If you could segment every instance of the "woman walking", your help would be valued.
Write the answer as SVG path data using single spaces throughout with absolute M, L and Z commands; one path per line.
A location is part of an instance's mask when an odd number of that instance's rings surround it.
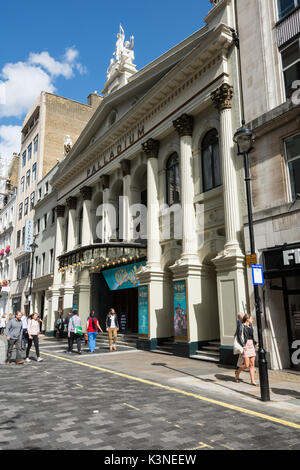
M 86 328 L 86 329 L 88 336 L 89 349 L 92 354 L 95 350 L 96 346 L 96 338 L 98 334 L 98 329 L 102 334 L 103 332 L 98 322 L 98 320 L 95 316 L 95 312 L 93 311 L 92 311 L 87 321 Z
M 251 383 L 254 387 L 259 385 L 255 382 L 255 356 L 256 358 L 255 346 L 257 343 L 254 338 L 254 333 L 252 324 L 253 322 L 252 316 L 248 314 L 245 314 L 242 321 L 237 330 L 237 339 L 240 344 L 243 348 L 242 356 L 245 363 L 236 371 L 235 376 L 236 382 L 239 382 L 239 376 L 241 372 L 250 367 L 250 371 Z
M 39 344 L 40 324 L 39 317 L 38 313 L 34 313 L 29 317 L 27 325 L 28 343 L 26 351 L 26 357 L 25 362 L 31 362 L 30 358 L 29 360 L 29 355 L 32 344 L 34 341 L 35 351 L 36 349 L 37 362 L 40 362 L 44 360 L 40 357 L 39 348 Z
M 108 330 L 110 351 L 115 350 L 116 352 L 117 335 L 117 331 L 119 331 L 119 326 L 117 314 L 113 308 L 111 308 L 106 318 L 106 330 Z M 113 341 L 114 345 L 112 347 L 112 343 Z

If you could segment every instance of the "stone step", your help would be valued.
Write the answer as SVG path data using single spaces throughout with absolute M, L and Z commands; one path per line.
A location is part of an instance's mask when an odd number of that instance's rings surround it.
M 219 352 L 219 350 L 220 348 L 216 346 L 206 345 L 204 346 L 202 346 L 201 350 L 203 350 L 214 351 Z
M 217 363 L 219 362 L 219 358 L 215 358 L 211 356 L 202 355 L 196 354 L 198 355 L 191 355 L 190 358 L 198 360 L 202 360 L 211 362 L 215 362 Z
M 220 347 L 221 345 L 222 344 L 218 341 L 212 341 L 208 342 L 208 344 L 213 346 Z
M 202 354 L 209 356 L 215 357 L 219 357 L 219 355 L 220 355 L 218 351 L 214 351 L 201 349 L 202 350 L 197 350 L 196 353 L 197 354 L 203 355 Z

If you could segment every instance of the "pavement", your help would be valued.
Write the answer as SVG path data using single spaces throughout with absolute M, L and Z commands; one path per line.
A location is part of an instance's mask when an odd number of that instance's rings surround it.
M 243 449 L 300 450 L 300 375 L 289 371 L 269 371 L 271 402 L 260 402 L 260 389 L 250 385 L 249 373 L 241 374 L 241 383 L 234 382 L 234 369 L 222 367 L 213 363 L 136 350 L 130 347 L 120 346 L 116 352 L 110 352 L 107 343 L 98 339 L 96 353 L 90 355 L 83 342 L 82 355 L 66 353 L 66 340 L 59 342 L 52 338 L 41 338 L 41 355 L 45 361 L 37 364 L 33 348 L 31 353 L 32 363 L 22 365 L 0 366 L 1 381 L 0 398 L 0 450 L 13 449 L 58 449 L 147 450 L 239 450 Z

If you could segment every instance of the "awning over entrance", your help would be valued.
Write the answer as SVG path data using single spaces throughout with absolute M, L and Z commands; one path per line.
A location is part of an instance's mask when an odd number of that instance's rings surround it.
M 81 267 L 89 267 L 91 271 L 98 272 L 108 268 L 116 267 L 120 265 L 133 264 L 142 261 L 146 259 L 147 250 L 145 244 L 133 243 L 121 243 L 96 244 L 82 247 L 64 254 L 58 257 L 59 263 L 59 271 L 63 273 L 68 270 L 71 271 Z

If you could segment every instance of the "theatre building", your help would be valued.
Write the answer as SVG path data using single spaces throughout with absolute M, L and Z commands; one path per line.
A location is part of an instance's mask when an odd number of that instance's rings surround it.
M 103 327 L 108 308 L 114 307 L 122 320 L 122 328 L 136 335 L 138 348 L 152 350 L 167 344 L 173 354 L 185 356 L 201 355 L 216 361 L 226 362 L 232 359 L 232 348 L 237 313 L 247 307 L 242 215 L 245 211 L 243 164 L 237 159 L 232 137 L 241 122 L 237 57 L 232 31 L 235 27 L 232 1 L 216 3 L 207 16 L 205 26 L 139 71 L 134 64 L 134 40 L 126 41 L 123 29 L 119 33 L 114 57 L 110 63 L 103 91 L 103 100 L 66 157 L 60 164 L 52 184 L 57 193 L 56 262 L 52 291 L 52 331 L 59 307 L 66 313 L 72 307 L 78 309 L 82 320 L 86 319 L 90 310 L 95 310 Z

